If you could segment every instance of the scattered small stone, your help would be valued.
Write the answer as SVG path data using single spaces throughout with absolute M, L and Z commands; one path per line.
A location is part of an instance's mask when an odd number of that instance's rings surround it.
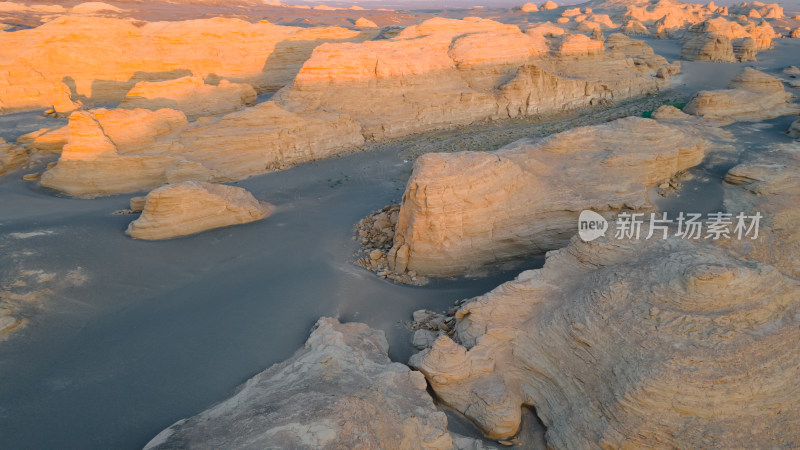
M 39 179 L 41 175 L 39 172 L 35 172 L 37 173 L 32 173 L 23 175 L 23 179 L 26 180 L 30 181 Z

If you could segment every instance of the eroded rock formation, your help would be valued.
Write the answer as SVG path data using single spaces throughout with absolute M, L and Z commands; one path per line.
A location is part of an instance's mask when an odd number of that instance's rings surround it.
M 258 92 L 274 91 L 290 83 L 299 68 L 311 53 L 312 49 L 323 42 L 366 39 L 357 31 L 334 27 L 311 28 L 280 26 L 262 22 L 252 23 L 237 19 L 218 18 L 173 22 L 151 22 L 143 24 L 132 20 L 79 15 L 59 17 L 35 28 L 0 33 L 0 113 L 29 109 L 52 107 L 56 103 L 80 101 L 87 105 L 120 101 L 135 84 L 141 81 L 163 81 L 190 75 L 212 80 L 224 79 L 251 84 Z
M 793 122 L 787 132 L 789 135 L 797 139 L 800 139 L 800 118 L 799 118 Z
M 575 232 L 575 224 L 580 210 L 591 209 L 607 214 L 623 209 L 647 210 L 651 208 L 646 189 L 700 162 L 709 143 L 677 127 L 667 126 L 650 119 L 626 118 L 604 125 L 578 128 L 540 140 L 522 140 L 493 152 L 467 152 L 447 154 L 427 154 L 418 159 L 404 194 L 393 246 L 388 256 L 390 268 L 399 273 L 410 270 L 422 275 L 444 276 L 460 273 L 484 265 L 527 254 L 538 253 L 563 246 Z
M 426 390 L 427 385 L 423 375 L 402 364 L 391 362 L 387 356 L 388 344 L 383 333 L 357 323 L 342 324 L 331 318 L 322 318 L 317 323 L 306 344 L 289 359 L 266 370 L 247 381 L 234 396 L 192 418 L 182 420 L 163 431 L 144 447 L 148 449 L 184 447 L 203 448 L 264 447 L 301 448 L 376 448 L 390 446 L 394 448 L 453 448 L 453 441 L 446 428 L 447 420 L 445 414 L 438 411 Z
M 800 392 L 792 386 L 800 371 L 800 353 L 795 351 L 800 332 L 800 284 L 769 265 L 740 259 L 737 254 L 703 240 L 620 240 L 608 237 L 589 243 L 574 239 L 568 247 L 549 253 L 544 268 L 528 272 L 465 305 L 456 314 L 456 342 L 447 337 L 437 338 L 432 348 L 412 357 L 411 364 L 424 372 L 439 398 L 468 415 L 492 437 L 506 437 L 517 432 L 521 404 L 535 405 L 537 413 L 547 427 L 547 444 L 555 448 L 629 447 L 785 446 L 797 441 L 800 415 L 793 405 L 800 401 Z
M 180 110 L 190 119 L 205 116 L 229 113 L 255 104 L 257 99 L 257 93 L 250 85 L 242 83 L 231 83 L 226 80 L 222 80 L 216 85 L 207 84 L 199 77 L 184 77 L 173 80 L 156 82 L 139 82 L 127 93 L 120 106 L 122 108 L 143 108 L 155 110 L 167 108 Z
M 534 405 L 547 428 L 548 445 L 557 448 L 648 446 L 695 447 L 710 444 L 726 447 L 791 446 L 800 436 L 800 412 L 790 406 L 800 402 L 800 392 L 792 387 L 800 371 L 800 353 L 795 351 L 800 332 L 800 234 L 794 225 L 800 217 L 800 178 L 795 175 L 800 164 L 795 145 L 785 145 L 766 154 L 752 155 L 726 175 L 724 211 L 731 214 L 730 238 L 677 238 L 674 224 L 664 239 L 660 228 L 651 239 L 645 225 L 640 239 L 619 236 L 613 222 L 604 237 L 588 243 L 574 237 L 568 247 L 548 253 L 543 269 L 523 272 L 517 279 L 463 305 L 448 321 L 455 331 L 452 339 L 441 335 L 428 349 L 412 357 L 411 364 L 425 373 L 438 396 L 471 418 L 493 437 L 510 436 L 517 430 L 521 404 Z M 761 215 L 760 226 L 737 238 L 736 214 Z
M 719 119 L 741 121 L 758 121 L 793 113 L 800 111 L 800 105 L 790 103 L 791 94 L 785 92 L 783 84 L 779 79 L 749 67 L 747 67 L 731 81 L 727 90 L 701 91 L 694 95 L 683 109 L 687 113 L 712 119 Z
M 134 238 L 152 240 L 165 239 L 197 233 L 216 228 L 252 222 L 266 218 L 275 208 L 268 203 L 258 201 L 248 191 L 237 187 L 201 182 L 189 181 L 161 187 L 151 192 L 147 196 L 141 216 L 127 227 L 126 234 Z
M 319 46 L 298 74 L 293 85 L 276 96 L 276 101 L 290 110 L 322 109 L 346 114 L 359 122 L 367 139 L 382 139 L 478 121 L 558 112 L 655 92 L 666 84 L 666 78 L 678 69 L 662 59 L 659 67 L 640 66 L 636 57 L 621 53 L 605 52 L 602 42 L 590 40 L 583 35 L 566 35 L 547 39 L 545 30 L 534 27 L 522 33 L 519 28 L 484 19 L 453 20 L 436 18 L 408 28 L 392 39 L 354 44 L 327 44 Z
M 76 196 L 88 197 L 153 189 L 164 184 L 186 181 L 232 181 L 299 163 L 352 151 L 364 142 L 358 123 L 344 116 L 320 111 L 313 114 L 288 112 L 273 102 L 265 103 L 220 117 L 199 120 L 188 126 L 183 112 L 167 109 L 152 111 L 142 109 L 128 110 L 98 110 L 74 113 L 70 116 L 69 137 L 57 165 L 42 175 L 41 185 Z
M 744 26 L 737 22 L 728 20 L 722 17 L 716 17 L 689 27 L 683 39 L 681 58 L 687 60 L 730 62 L 755 60 L 757 51 L 772 48 L 772 39 L 780 37 L 766 21 L 758 25 L 749 22 Z

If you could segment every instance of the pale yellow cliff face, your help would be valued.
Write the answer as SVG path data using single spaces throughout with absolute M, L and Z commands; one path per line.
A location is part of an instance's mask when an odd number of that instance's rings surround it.
M 316 46 L 324 42 L 361 39 L 358 31 L 334 27 L 306 28 L 273 25 L 268 23 L 251 23 L 236 19 L 215 18 L 180 22 L 136 22 L 132 20 L 78 15 L 60 17 L 34 29 L 0 33 L 0 112 L 52 107 L 58 100 L 63 84 L 69 89 L 72 100 L 90 104 L 98 102 L 118 102 L 139 81 L 163 81 L 191 75 L 205 79 L 222 79 L 250 84 L 259 92 L 274 91 L 289 83 L 298 69 Z

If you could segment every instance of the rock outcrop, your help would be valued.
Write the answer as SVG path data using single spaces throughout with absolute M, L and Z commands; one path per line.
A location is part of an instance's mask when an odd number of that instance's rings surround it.
M 163 431 L 146 445 L 146 449 L 186 447 L 203 448 L 277 447 L 284 448 L 453 448 L 453 440 L 447 430 L 446 414 L 438 411 L 426 389 L 427 385 L 423 375 L 402 364 L 391 362 L 387 356 L 388 344 L 383 333 L 357 323 L 341 324 L 333 318 L 323 318 L 318 321 L 306 344 L 289 359 L 260 373 L 246 382 L 234 396 L 191 418 L 182 420 Z
M 780 19 L 785 17 L 783 8 L 777 3 L 766 4 L 759 1 L 754 1 L 749 4 L 745 2 L 738 5 L 734 5 L 729 8 L 729 13 L 735 15 L 744 15 L 752 17 L 754 12 L 756 17 L 771 19 Z
M 683 39 L 681 58 L 687 60 L 727 62 L 755 61 L 757 51 L 771 48 L 773 39 L 779 36 L 766 21 L 758 25 L 749 22 L 744 26 L 737 22 L 730 21 L 722 17 L 718 17 L 701 22 L 689 27 Z
M 338 27 L 309 28 L 282 26 L 222 17 L 178 22 L 154 22 L 144 23 L 123 19 L 79 15 L 59 17 L 38 27 L 11 32 L 0 32 L 0 113 L 50 107 L 57 103 L 81 101 L 85 105 L 118 102 L 140 81 L 163 81 L 190 75 L 213 81 L 221 79 L 250 84 L 260 93 L 274 91 L 289 83 L 316 46 L 324 42 L 363 40 L 370 35 Z M 65 99 L 64 86 L 68 89 Z
M 528 13 L 533 12 L 537 12 L 539 9 L 537 5 L 529 2 L 524 4 L 520 8 L 522 12 Z
M 257 94 L 251 85 L 240 83 L 231 83 L 226 80 L 222 80 L 216 85 L 207 84 L 199 77 L 184 77 L 173 80 L 156 82 L 149 82 L 145 81 L 137 83 L 126 95 L 120 106 L 122 108 L 144 108 L 154 110 L 166 108 L 180 110 L 190 119 L 211 115 L 226 114 L 256 104 Z
M 548 38 L 542 30 L 521 32 L 518 27 L 478 18 L 459 20 L 437 18 L 406 28 L 394 38 L 364 42 L 319 45 L 301 69 L 292 85 L 276 94 L 272 100 L 222 117 L 203 119 L 148 140 L 150 146 L 114 152 L 107 146 L 99 152 L 66 152 L 54 169 L 43 175 L 42 184 L 80 197 L 152 189 L 162 184 L 188 180 L 229 181 L 352 150 L 368 139 L 381 140 L 481 121 L 554 114 L 657 92 L 678 69 L 641 43 L 617 35 L 606 48 L 602 42 L 579 35 L 566 34 Z M 77 129 L 68 140 L 81 140 Z M 81 144 L 69 142 L 70 150 Z
M 619 30 L 626 35 L 633 36 L 640 35 L 645 36 L 650 34 L 649 30 L 640 22 L 635 20 L 630 20 Z
M 25 149 L 8 143 L 2 138 L 0 138 L 0 176 L 23 165 L 29 161 L 29 154 Z
M 523 272 L 517 279 L 462 305 L 453 318 L 440 318 L 454 329 L 453 339 L 442 335 L 410 363 L 424 372 L 440 399 L 466 414 L 494 438 L 512 435 L 517 430 L 520 405 L 533 405 L 547 428 L 547 445 L 558 448 L 671 446 L 776 447 L 791 446 L 800 438 L 800 412 L 790 406 L 800 402 L 800 391 L 791 387 L 800 372 L 800 357 L 795 344 L 800 336 L 800 232 L 795 225 L 800 217 L 800 159 L 794 145 L 784 145 L 764 154 L 754 154 L 728 172 L 724 189 L 724 212 L 731 214 L 730 236 L 715 240 L 702 232 L 699 239 L 678 238 L 675 224 L 651 238 L 646 224 L 638 238 L 617 235 L 620 230 L 613 221 L 605 236 L 588 243 L 574 237 L 568 247 L 548 253 L 543 269 Z M 737 214 L 760 215 L 759 226 L 737 235 Z
M 760 121 L 800 111 L 800 105 L 796 105 L 789 102 L 792 95 L 786 92 L 781 80 L 749 67 L 747 67 L 731 81 L 727 90 L 701 91 L 694 95 L 683 109 L 684 112 L 706 118 L 739 121 Z
M 437 18 L 407 28 L 392 39 L 352 44 L 327 44 L 319 46 L 300 71 L 293 85 L 277 94 L 274 100 L 290 110 L 323 110 L 345 114 L 361 123 L 365 138 L 379 140 L 479 121 L 558 112 L 655 92 L 666 84 L 666 78 L 677 69 L 663 60 L 660 68 L 638 67 L 636 57 L 621 53 L 605 52 L 602 42 L 590 40 L 583 35 L 569 35 L 547 38 L 545 31 L 535 27 L 523 33 L 517 27 L 483 19 L 454 20 Z
M 462 273 L 487 264 L 561 247 L 575 234 L 578 214 L 583 209 L 593 209 L 607 215 L 620 210 L 648 210 L 652 208 L 647 197 L 647 188 L 670 178 L 678 172 L 699 164 L 709 143 L 676 127 L 664 125 L 650 119 L 626 118 L 604 125 L 578 128 L 540 140 L 522 140 L 493 152 L 467 152 L 447 154 L 426 154 L 418 159 L 404 194 L 393 245 L 388 257 L 390 268 L 399 274 L 409 270 L 422 275 L 444 276 Z
M 99 110 L 73 113 L 70 117 L 68 141 L 56 166 L 43 174 L 41 184 L 74 196 L 89 197 L 153 189 L 164 184 L 186 181 L 232 181 L 299 163 L 352 151 L 364 142 L 358 123 L 344 116 L 320 111 L 314 114 L 289 112 L 272 102 L 265 103 L 220 117 L 203 119 L 188 125 L 182 112 L 173 110 Z
M 544 4 L 541 5 L 541 10 L 548 10 L 557 9 L 559 5 L 551 0 L 547 0 Z
M 792 406 L 800 402 L 800 392 L 793 386 L 800 373 L 800 353 L 795 350 L 800 335 L 800 283 L 769 265 L 740 259 L 737 253 L 723 249 L 709 240 L 656 239 L 644 240 L 615 239 L 608 236 L 589 243 L 574 239 L 568 247 L 549 253 L 543 269 L 524 272 L 516 279 L 462 306 L 456 314 L 454 339 L 440 336 L 431 348 L 411 358 L 411 365 L 423 371 L 440 399 L 467 415 L 488 434 L 496 439 L 513 435 L 519 427 L 520 405 L 533 405 L 547 429 L 546 440 L 551 448 L 702 447 L 751 447 L 792 446 L 800 436 L 800 412 Z
M 137 239 L 158 240 L 193 234 L 212 229 L 251 222 L 266 218 L 275 208 L 266 202 L 259 202 L 248 191 L 237 187 L 201 182 L 190 181 L 161 187 L 148 194 L 141 216 L 127 227 L 126 234 Z

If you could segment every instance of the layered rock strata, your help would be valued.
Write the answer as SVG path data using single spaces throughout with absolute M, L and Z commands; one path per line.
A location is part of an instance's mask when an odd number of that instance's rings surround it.
M 648 200 L 647 189 L 700 162 L 710 143 L 691 132 L 643 118 L 626 118 L 604 125 L 579 128 L 538 140 L 522 140 L 493 152 L 466 152 L 446 154 L 427 154 L 418 159 L 404 194 L 392 248 L 388 255 L 390 268 L 395 272 L 413 271 L 422 275 L 447 276 L 508 259 L 562 247 L 574 233 L 580 210 L 591 209 L 607 214 L 622 210 L 648 210 L 652 207 Z
M 258 201 L 248 191 L 237 187 L 201 182 L 188 181 L 158 188 L 147 195 L 141 216 L 127 227 L 126 233 L 133 238 L 151 240 L 165 239 L 197 233 L 211 229 L 252 222 L 266 218 L 275 208 L 268 203 Z
M 792 386 L 800 371 L 800 355 L 794 346 L 800 336 L 800 284 L 766 263 L 741 260 L 737 254 L 703 240 L 619 240 L 608 237 L 587 244 L 575 238 L 568 247 L 549 253 L 544 268 L 528 272 L 465 305 L 456 313 L 455 338 L 439 337 L 432 348 L 412 357 L 411 364 L 423 372 L 440 398 L 475 421 L 491 437 L 507 437 L 518 431 L 521 404 L 533 405 L 547 428 L 546 439 L 552 448 L 634 447 L 763 446 L 790 446 L 799 439 L 800 413 L 791 406 L 800 401 L 800 392 Z
M 474 420 L 493 437 L 511 436 L 517 430 L 521 404 L 533 405 L 547 428 L 547 444 L 555 448 L 650 446 L 693 447 L 711 444 L 726 447 L 790 446 L 800 438 L 800 412 L 789 406 L 800 402 L 800 392 L 791 385 L 800 373 L 800 357 L 795 344 L 800 336 L 800 234 L 794 224 L 800 217 L 800 178 L 795 175 L 800 164 L 795 145 L 784 145 L 767 154 L 752 156 L 726 174 L 724 213 L 762 216 L 758 226 L 737 237 L 735 217 L 729 227 L 731 237 L 690 239 L 678 237 L 674 224 L 664 239 L 660 228 L 651 239 L 646 225 L 639 239 L 618 236 L 613 221 L 605 236 L 589 243 L 574 237 L 569 246 L 549 253 L 543 269 L 524 272 L 515 280 L 462 305 L 452 318 L 441 318 L 454 332 L 427 343 L 430 348 L 412 357 L 411 364 L 424 372 L 439 397 Z

